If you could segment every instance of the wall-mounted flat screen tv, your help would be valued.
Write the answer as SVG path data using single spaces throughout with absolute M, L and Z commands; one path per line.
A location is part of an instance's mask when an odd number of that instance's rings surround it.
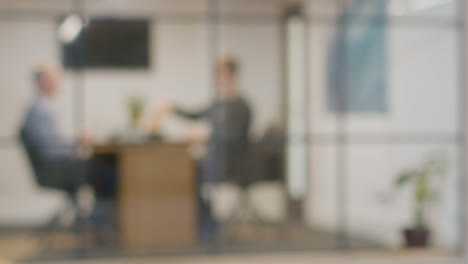
M 145 20 L 97 19 L 92 19 L 76 38 L 71 43 L 62 44 L 62 57 L 65 68 L 73 69 L 92 68 L 110 68 L 118 69 L 122 68 L 143 69 L 149 68 L 150 64 L 150 43 L 149 22 Z

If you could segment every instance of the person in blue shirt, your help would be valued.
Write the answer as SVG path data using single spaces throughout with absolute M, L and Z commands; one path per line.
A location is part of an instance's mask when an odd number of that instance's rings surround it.
M 59 92 L 62 73 L 62 69 L 60 65 L 53 63 L 44 63 L 37 68 L 34 74 L 34 78 L 36 93 L 26 112 L 20 133 L 20 137 L 29 157 L 39 186 L 62 190 L 68 193 L 72 200 L 76 201 L 76 194 L 81 187 L 87 184 L 93 187 L 96 197 L 96 201 L 92 215 L 95 225 L 101 230 L 95 235 L 98 240 L 105 243 L 114 243 L 107 238 L 115 236 L 116 225 L 115 220 L 115 200 L 117 184 L 117 170 L 114 158 L 95 156 L 89 158 L 78 155 L 78 150 L 80 146 L 91 144 L 91 140 L 87 133 L 83 131 L 74 140 L 69 140 L 64 137 L 59 127 L 51 105 L 53 97 Z
M 80 144 L 88 144 L 90 140 L 86 133 L 82 132 L 75 140 L 67 140 L 62 134 L 58 126 L 51 104 L 52 98 L 59 92 L 62 70 L 59 65 L 52 63 L 44 63 L 37 68 L 34 74 L 34 78 L 36 93 L 30 105 L 27 110 L 21 130 L 23 140 L 33 157 L 32 161 L 36 177 L 40 185 L 55 188 L 63 189 L 72 194 L 86 181 L 86 168 L 87 164 L 86 160 L 80 159 L 75 155 Z

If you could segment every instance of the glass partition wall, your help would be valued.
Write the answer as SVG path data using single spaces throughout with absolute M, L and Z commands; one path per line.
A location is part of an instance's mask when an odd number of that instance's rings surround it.
M 455 229 L 462 217 L 461 190 L 463 179 L 463 153 L 461 144 L 463 124 L 462 41 L 460 23 L 462 17 L 458 12 L 462 10 L 460 1 L 362 1 L 311 1 L 308 10 L 309 24 L 310 82 L 311 162 L 309 215 L 315 223 L 328 229 L 339 230 L 341 247 L 354 247 L 350 237 L 356 233 L 388 247 L 399 247 L 403 241 L 401 231 L 414 221 L 414 211 L 417 204 L 414 188 L 422 187 L 417 183 L 395 190 L 395 177 L 406 171 L 424 167 L 424 162 L 431 156 L 438 155 L 447 161 L 445 179 L 435 183 L 438 199 L 427 204 L 428 224 L 431 228 L 433 245 L 447 248 L 460 246 L 461 236 Z
M 0 2 L 1 77 L 0 153 L 0 255 L 18 261 L 131 256 L 329 250 L 392 250 L 406 247 L 411 231 L 419 237 L 429 235 L 427 247 L 454 251 L 463 247 L 464 183 L 464 75 L 463 4 L 461 0 L 334 0 L 195 0 L 79 1 L 4 1 Z M 92 181 L 76 195 L 76 207 L 70 205 L 70 197 L 60 190 L 41 187 L 18 135 L 27 108 L 37 97 L 36 67 L 56 61 L 64 66 L 60 90 L 50 104 L 62 137 L 71 140 L 85 127 L 94 142 L 81 150 L 89 160 L 93 152 L 105 165 L 98 175 L 113 175 L 117 180 L 96 184 Z M 101 184 L 115 188 L 115 195 L 101 199 Z

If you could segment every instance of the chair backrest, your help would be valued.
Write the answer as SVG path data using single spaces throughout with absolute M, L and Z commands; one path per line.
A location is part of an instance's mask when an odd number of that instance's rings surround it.
M 43 166 L 39 152 L 34 146 L 31 139 L 30 138 L 27 134 L 26 130 L 23 127 L 20 131 L 20 141 L 25 151 L 31 168 L 33 172 L 34 177 L 36 181 L 40 186 L 44 186 L 45 182 L 44 184 L 41 174 L 42 166 Z
M 228 163 L 226 167 L 227 176 L 227 180 L 242 187 L 247 187 L 253 184 L 259 180 L 257 170 L 258 164 L 254 150 L 251 145 L 240 148 L 235 148 L 227 152 L 229 157 L 226 162 Z
M 285 167 L 285 159 L 286 145 L 287 141 L 285 136 L 285 125 L 281 122 L 273 122 L 267 129 L 261 138 L 257 145 L 256 149 L 260 160 L 261 168 L 262 180 L 267 181 L 284 181 L 285 177 L 284 173 Z

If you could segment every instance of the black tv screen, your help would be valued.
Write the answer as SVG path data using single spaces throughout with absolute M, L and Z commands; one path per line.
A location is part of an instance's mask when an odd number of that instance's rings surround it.
M 85 26 L 78 37 L 71 43 L 63 44 L 62 49 L 63 57 L 63 63 L 66 68 L 78 69 L 81 68 L 148 68 L 150 63 L 149 48 L 149 23 L 145 20 L 126 20 L 104 19 L 95 19 L 90 21 L 86 27 Z

